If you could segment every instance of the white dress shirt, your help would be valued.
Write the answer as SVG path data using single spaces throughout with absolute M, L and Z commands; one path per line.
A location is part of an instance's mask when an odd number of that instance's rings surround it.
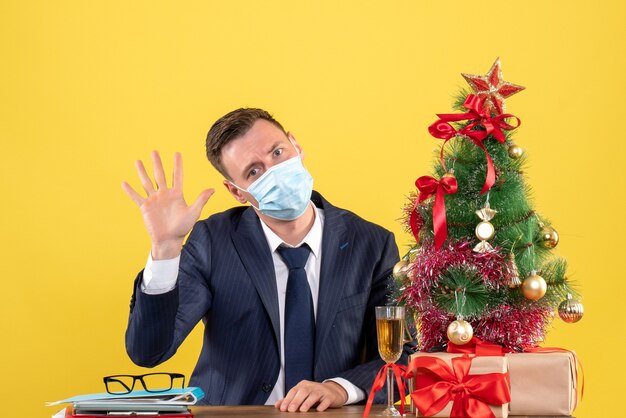
M 289 247 L 293 246 L 283 242 L 261 219 L 261 225 L 271 251 L 275 272 L 278 295 L 280 328 L 281 366 L 277 380 L 265 405 L 272 405 L 286 395 L 284 391 L 285 378 L 284 333 L 284 318 L 286 291 L 288 278 L 288 268 L 276 250 L 281 245 Z M 301 243 L 294 247 L 298 247 L 306 243 L 312 250 L 305 266 L 305 269 L 311 292 L 315 317 L 317 316 L 317 305 L 319 289 L 324 215 L 323 210 L 312 205 L 315 210 L 315 220 L 310 230 Z M 180 256 L 169 260 L 152 260 L 150 253 L 143 275 L 142 292 L 149 294 L 160 294 L 172 290 L 176 284 L 180 260 Z M 365 392 L 345 379 L 341 378 L 327 379 L 337 383 L 345 389 L 348 395 L 347 404 L 355 403 L 365 399 Z

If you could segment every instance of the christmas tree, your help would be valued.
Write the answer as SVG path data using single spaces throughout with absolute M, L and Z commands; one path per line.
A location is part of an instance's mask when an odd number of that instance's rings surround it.
M 459 345 L 469 342 L 474 335 L 484 341 L 499 344 L 516 351 L 536 346 L 542 341 L 557 308 L 561 318 L 567 322 L 577 322 L 583 313 L 578 294 L 566 276 L 567 265 L 565 260 L 552 254 L 559 241 L 557 232 L 550 222 L 532 208 L 523 168 L 526 161 L 524 150 L 513 142 L 512 137 L 521 120 L 505 111 L 505 100 L 525 88 L 503 80 L 498 58 L 485 76 L 462 74 L 472 89 L 460 93 L 454 106 L 458 113 L 442 114 L 428 129 L 431 135 L 442 140 L 433 176 L 422 176 L 416 180 L 417 191 L 411 196 L 406 208 L 405 224 L 415 238 L 415 243 L 393 270 L 399 290 L 397 298 L 413 312 L 418 334 L 419 349 L 427 351 L 443 350 L 449 341 Z

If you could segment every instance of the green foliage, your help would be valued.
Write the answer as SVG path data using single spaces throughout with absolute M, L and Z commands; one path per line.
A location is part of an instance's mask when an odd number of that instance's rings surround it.
M 398 306 L 405 306 L 405 301 L 401 299 L 403 294 L 406 289 L 406 285 L 403 280 L 393 275 L 391 275 L 393 279 L 389 281 L 387 288 L 387 296 L 388 294 L 387 301 L 396 301 Z
M 463 113 L 467 111 L 467 110 L 463 105 L 467 96 L 472 93 L 473 93 L 473 91 L 468 89 L 461 89 L 455 98 L 453 105 L 453 109 L 458 112 L 462 112 Z
M 472 266 L 452 266 L 446 272 L 440 276 L 437 286 L 433 288 L 433 298 L 435 302 L 440 308 L 453 315 L 461 315 L 464 317 L 472 317 L 480 314 L 490 305 L 495 305 L 503 296 L 495 289 L 488 288 L 479 274 Z
M 558 305 L 561 302 L 566 299 L 568 294 L 578 297 L 580 296 L 578 291 L 572 287 L 566 276 L 567 266 L 566 260 L 559 258 L 553 258 L 542 265 L 539 273 L 546 281 L 548 285 L 546 294 L 541 301 L 550 306 Z

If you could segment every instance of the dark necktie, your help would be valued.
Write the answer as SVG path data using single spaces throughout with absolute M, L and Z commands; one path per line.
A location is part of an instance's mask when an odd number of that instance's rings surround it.
M 285 395 L 294 386 L 302 380 L 313 380 L 313 363 L 314 353 L 315 323 L 312 297 L 305 270 L 305 266 L 310 253 L 310 248 L 305 244 L 297 248 L 278 247 L 277 251 L 289 269 L 285 303 L 285 326 L 284 335 L 285 341 L 284 345 L 285 351 Z

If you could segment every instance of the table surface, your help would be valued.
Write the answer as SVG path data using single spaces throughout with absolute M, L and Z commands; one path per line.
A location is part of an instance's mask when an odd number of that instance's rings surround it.
M 193 407 L 191 408 L 195 418 L 246 417 L 274 417 L 279 416 L 286 417 L 290 415 L 295 418 L 302 417 L 302 414 L 295 413 L 281 412 L 272 406 L 205 406 L 203 407 Z M 322 414 L 317 416 L 320 418 L 346 417 L 353 417 L 362 416 L 365 406 L 353 405 L 335 409 L 329 409 L 321 413 L 319 413 L 314 409 L 309 412 L 312 414 Z M 370 413 L 370 417 L 375 418 L 377 413 L 383 410 L 384 405 L 374 405 Z M 552 417 L 539 417 L 535 416 L 531 418 L 554 418 Z M 412 416 L 407 410 L 406 416 Z M 515 416 L 509 416 L 509 418 L 513 418 Z
M 281 412 L 273 406 L 206 406 L 202 407 L 195 407 L 191 408 L 193 413 L 196 418 L 237 417 L 270 417 L 281 416 L 286 417 L 290 415 L 296 417 L 301 417 L 302 414 L 295 413 Z M 352 416 L 362 416 L 364 407 L 360 406 L 351 405 L 335 409 L 328 409 L 321 414 L 319 418 L 326 418 Z M 382 406 L 375 405 L 370 415 L 373 416 L 377 410 L 383 410 Z M 313 415 L 319 413 L 314 409 L 310 411 Z

